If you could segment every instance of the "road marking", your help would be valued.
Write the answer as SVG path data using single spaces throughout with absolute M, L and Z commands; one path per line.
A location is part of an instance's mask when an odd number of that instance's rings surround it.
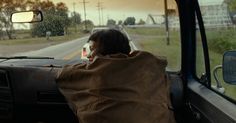
M 76 57 L 77 56 L 81 54 L 81 50 L 77 50 L 74 52 L 70 53 L 70 54 L 65 56 L 63 59 L 65 60 L 69 60 Z

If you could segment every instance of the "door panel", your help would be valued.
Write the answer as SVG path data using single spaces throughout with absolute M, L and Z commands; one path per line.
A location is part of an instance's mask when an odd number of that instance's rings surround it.
M 188 103 L 188 107 L 190 110 L 195 119 L 198 123 L 235 123 L 236 121 L 236 107 L 235 105 L 224 98 L 217 94 L 213 91 L 207 88 L 203 85 L 195 81 L 191 81 L 188 85 L 188 93 L 187 97 Z
M 177 123 L 182 123 L 183 121 L 183 110 L 182 110 L 184 106 L 183 93 L 183 83 L 181 77 L 177 74 L 179 73 L 168 73 L 168 77 L 170 81 L 170 95 L 173 108 L 174 114 L 175 114 L 175 118 Z

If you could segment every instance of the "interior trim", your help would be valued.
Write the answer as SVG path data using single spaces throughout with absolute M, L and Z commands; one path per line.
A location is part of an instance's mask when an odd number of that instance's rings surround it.
M 189 96 L 188 94 L 188 99 L 191 105 L 195 108 L 205 117 L 210 121 L 220 123 L 235 123 L 236 121 L 236 105 L 227 100 L 221 96 L 217 94 L 213 91 L 209 89 L 203 85 L 193 80 L 188 83 L 188 90 Z

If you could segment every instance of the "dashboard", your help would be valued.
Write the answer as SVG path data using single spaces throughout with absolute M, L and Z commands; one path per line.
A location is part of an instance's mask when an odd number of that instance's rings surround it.
M 16 60 L 10 60 L 2 62 L 0 60 L 0 122 L 9 123 L 34 123 L 38 122 L 49 123 L 78 123 L 78 119 L 74 114 L 67 103 L 64 97 L 60 92 L 55 81 L 57 74 L 62 68 L 63 66 L 71 64 L 79 63 L 82 61 L 73 61 L 57 60 L 53 59 L 45 60 L 20 59 Z M 177 113 L 181 109 L 183 102 L 182 103 L 183 93 L 183 87 L 181 79 L 176 73 L 167 72 L 170 80 L 171 81 L 170 94 L 173 107 Z
M 57 73 L 61 68 L 53 66 L 40 66 L 42 67 L 36 66 L 31 66 L 17 65 L 13 62 L 9 62 L 0 64 L 0 122 L 6 122 L 4 123 L 13 122 L 40 122 L 49 123 L 49 122 L 53 123 L 57 122 L 58 123 L 68 123 L 66 122 L 74 123 L 78 122 L 76 117 L 68 105 L 65 99 L 58 89 L 55 80 Z M 35 63 L 34 60 L 27 60 L 30 61 Z M 22 64 L 27 62 L 21 61 Z

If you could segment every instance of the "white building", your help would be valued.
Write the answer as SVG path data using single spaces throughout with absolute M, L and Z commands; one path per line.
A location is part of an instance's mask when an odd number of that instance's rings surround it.
M 223 1 L 225 0 L 199 0 L 199 2 L 203 19 L 205 27 L 213 27 L 211 28 L 218 27 L 227 27 L 231 25 L 232 25 L 232 20 L 231 20 L 228 8 L 228 5 Z
M 227 27 L 231 26 L 233 24 L 229 14 L 228 5 L 223 1 L 225 0 L 199 0 L 199 2 L 203 19 L 205 27 L 210 28 Z M 168 13 L 168 19 L 169 27 L 172 28 L 179 28 L 180 25 L 179 20 L 178 12 L 177 7 L 175 9 Z M 161 21 L 159 21 L 162 25 L 165 24 L 164 19 L 164 15 L 160 16 L 159 14 L 159 20 L 163 20 Z M 153 17 L 156 22 L 155 24 L 161 24 L 157 22 L 154 15 Z M 147 20 L 152 20 L 149 15 Z
M 156 15 L 152 14 L 150 14 L 147 16 L 146 23 L 146 24 L 151 25 L 155 24 L 156 25 L 162 25 L 164 22 L 165 21 L 163 15 L 161 14 L 157 15 L 156 13 Z

